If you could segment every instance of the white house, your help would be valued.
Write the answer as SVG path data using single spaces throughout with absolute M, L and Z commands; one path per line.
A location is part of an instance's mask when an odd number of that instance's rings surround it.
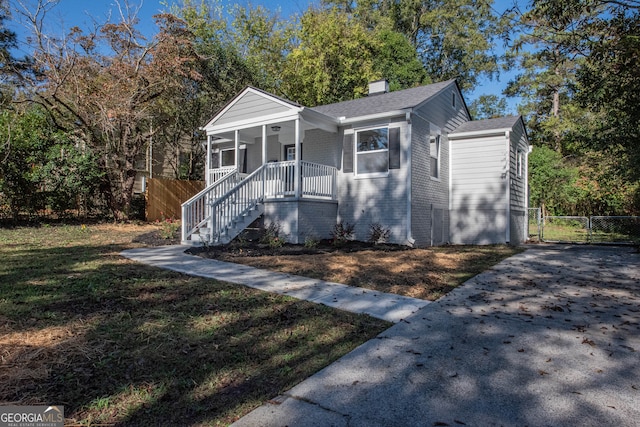
M 231 100 L 204 128 L 207 135 L 207 188 L 183 205 L 182 239 L 185 244 L 203 242 L 214 244 L 228 242 L 260 215 L 264 215 L 265 223 L 277 222 L 291 243 L 303 243 L 306 237 L 327 238 L 337 223 L 355 224 L 355 239 L 366 240 L 371 225 L 377 223 L 390 230 L 390 242 L 412 245 L 520 243 L 526 238 L 527 209 L 527 159 L 529 148 L 523 120 L 518 116 L 472 121 L 456 80 L 451 80 L 389 93 L 387 81 L 371 82 L 368 97 L 313 108 L 309 108 L 249 86 Z

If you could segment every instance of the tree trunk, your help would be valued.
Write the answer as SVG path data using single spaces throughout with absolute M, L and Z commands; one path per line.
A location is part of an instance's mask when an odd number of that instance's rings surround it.
M 125 221 L 130 219 L 131 209 L 131 204 L 133 197 L 133 189 L 135 184 L 136 172 L 133 161 L 124 161 L 125 165 L 118 165 L 117 163 L 108 167 L 104 161 L 99 164 L 104 171 L 104 177 L 100 187 L 100 192 L 104 195 L 108 208 L 112 213 L 116 221 Z

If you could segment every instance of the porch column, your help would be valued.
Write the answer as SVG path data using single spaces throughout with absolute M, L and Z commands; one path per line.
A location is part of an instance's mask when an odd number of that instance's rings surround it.
M 267 160 L 267 126 L 263 124 L 262 129 L 262 165 L 266 164 Z
M 207 155 L 206 160 L 205 180 L 207 187 L 211 184 L 210 180 L 211 160 L 211 137 L 209 134 L 207 137 L 207 147 L 206 151 Z
M 235 156 L 234 165 L 235 167 L 237 172 L 239 172 L 239 130 L 236 129 L 234 133 L 235 133 L 235 151 L 234 158 Z
M 294 137 L 295 147 L 295 155 L 294 178 L 294 193 L 296 198 L 301 198 L 301 152 L 300 129 L 300 121 L 299 117 L 295 119 L 295 133 Z

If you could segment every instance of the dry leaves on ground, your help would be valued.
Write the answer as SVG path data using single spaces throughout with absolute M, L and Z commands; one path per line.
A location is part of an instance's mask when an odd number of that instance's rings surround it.
M 415 249 L 387 246 L 364 246 L 342 248 L 338 250 L 317 249 L 304 251 L 300 254 L 291 254 L 291 250 L 282 251 L 265 249 L 261 251 L 255 247 L 211 248 L 198 254 L 206 257 L 318 279 L 429 300 L 437 299 L 465 281 L 507 257 L 517 253 L 518 249 L 507 246 L 459 247 L 450 247 Z

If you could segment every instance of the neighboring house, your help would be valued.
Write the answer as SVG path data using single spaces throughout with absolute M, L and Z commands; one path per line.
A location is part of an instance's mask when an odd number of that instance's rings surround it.
M 144 152 L 137 157 L 135 162 L 136 176 L 134 187 L 134 194 L 144 193 L 147 180 L 156 178 L 173 180 L 180 179 L 185 179 L 191 168 L 195 168 L 195 173 L 202 176 L 202 166 L 194 159 L 203 158 L 203 141 L 194 146 L 191 142 L 185 139 L 178 144 L 172 145 L 149 142 Z
M 356 240 L 367 240 L 371 224 L 379 224 L 390 231 L 389 242 L 418 246 L 438 245 L 447 243 L 464 244 L 521 243 L 526 237 L 527 209 L 527 159 L 529 148 L 523 120 L 518 116 L 472 122 L 456 80 L 443 82 L 389 93 L 387 81 L 371 82 L 368 97 L 334 104 L 308 108 L 249 86 L 227 104 L 204 128 L 207 135 L 207 189 L 183 205 L 183 244 L 203 242 L 212 244 L 228 242 L 257 217 L 264 215 L 264 223 L 278 223 L 290 242 L 301 243 L 307 238 L 327 238 L 337 223 L 354 224 Z

